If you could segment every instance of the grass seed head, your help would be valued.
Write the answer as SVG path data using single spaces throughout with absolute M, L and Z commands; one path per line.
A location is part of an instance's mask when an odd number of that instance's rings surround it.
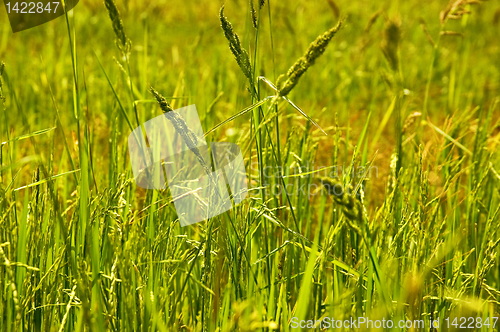
M 353 189 L 351 185 L 346 188 L 338 179 L 327 177 L 320 176 L 318 178 L 326 191 L 327 194 L 333 197 L 334 200 L 338 205 L 342 206 L 342 210 L 345 216 L 349 219 L 354 222 L 361 220 L 362 214 L 362 208 L 360 205 L 361 202 L 357 199 L 356 194 L 353 193 Z
M 160 107 L 163 112 L 163 113 L 167 113 L 173 111 L 172 107 L 171 106 L 168 102 L 165 97 L 164 97 L 159 93 L 152 87 L 150 87 L 150 91 L 156 99 L 160 106 Z
M 206 162 L 204 158 L 198 147 L 202 138 L 199 137 L 193 132 L 184 119 L 180 116 L 178 112 L 175 112 L 167 101 L 165 97 L 164 97 L 152 87 L 150 87 L 150 91 L 156 99 L 166 117 L 172 124 L 176 131 L 181 137 L 184 142 L 188 147 L 196 156 L 200 165 L 201 165 L 214 184 L 215 182 L 211 174 L 211 168 L 207 161 Z
M 495 12 L 493 16 L 493 20 L 492 21 L 495 26 L 499 25 L 500 19 L 500 8 L 498 8 Z
M 446 23 L 448 19 L 460 19 L 463 15 L 472 13 L 467 9 L 467 5 L 478 4 L 482 2 L 478 0 L 450 0 L 449 4 L 444 10 L 440 12 L 440 21 L 443 26 Z
M 367 24 L 366 24 L 364 29 L 365 33 L 369 32 L 372 26 L 374 25 L 381 13 L 381 11 L 379 10 L 377 11 L 371 15 L 369 19 Z
M 304 55 L 295 62 L 285 75 L 281 75 L 278 79 L 277 84 L 280 96 L 286 96 L 295 86 L 298 82 L 301 76 L 305 73 L 308 68 L 314 64 L 315 60 L 321 56 L 325 51 L 330 41 L 340 29 L 342 25 L 342 19 L 337 24 L 337 25 L 316 38 L 309 46 Z
M 338 5 L 336 4 L 334 0 L 327 0 L 327 2 L 330 7 L 331 8 L 334 15 L 337 19 L 340 15 L 340 10 Z
M 253 27 L 256 29 L 258 28 L 257 25 L 257 14 L 254 5 L 253 0 L 250 0 L 249 3 L 250 3 L 250 7 L 252 22 Z
M 240 68 L 251 84 L 253 82 L 251 65 L 248 53 L 241 45 L 238 35 L 235 33 L 231 24 L 224 15 L 224 6 L 222 6 L 219 15 L 221 23 L 221 26 L 224 32 L 224 34 L 229 43 L 229 47 L 235 58 Z
M 384 38 L 381 44 L 382 50 L 392 70 L 397 71 L 399 67 L 398 48 L 400 43 L 401 35 L 401 24 L 399 20 L 388 20 L 384 32 Z
M 181 136 L 188 147 L 192 150 L 198 146 L 198 142 L 200 138 L 191 130 L 185 120 L 176 112 L 173 109 L 164 96 L 163 96 L 152 87 L 150 87 L 150 91 L 156 99 L 160 107 L 164 114 L 166 114 L 168 119 L 172 124 L 176 130 Z
M 131 42 L 126 36 L 124 29 L 123 23 L 121 19 L 120 14 L 115 4 L 114 0 L 104 0 L 104 3 L 108 11 L 110 18 L 112 22 L 114 32 L 116 37 L 116 42 L 115 40 L 117 46 L 123 54 L 125 56 L 129 54 L 131 46 Z

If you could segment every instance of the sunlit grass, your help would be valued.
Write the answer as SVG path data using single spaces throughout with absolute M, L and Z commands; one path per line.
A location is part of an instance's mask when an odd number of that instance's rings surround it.
M 222 13 L 219 2 L 209 3 L 114 1 L 84 1 L 65 17 L 23 33 L 11 34 L 4 12 L 0 25 L 0 61 L 6 61 L 1 77 L 0 162 L 0 331 L 291 331 L 291 318 L 306 319 L 365 317 L 396 320 L 439 319 L 442 325 L 447 317 L 499 317 L 500 292 L 498 245 L 500 161 L 497 150 L 500 141 L 498 44 L 494 24 L 495 3 L 432 3 L 423 7 L 414 3 L 304 2 L 226 3 Z M 152 85 L 176 108 L 196 103 L 208 141 L 237 142 L 245 158 L 250 191 L 247 200 L 224 214 L 192 226 L 180 227 L 169 190 L 144 190 L 136 186 L 128 157 L 127 137 L 134 128 L 163 112 L 148 91 Z M 314 39 L 335 26 L 340 18 L 343 26 L 326 44 Z M 319 52 L 309 64 L 306 55 Z M 495 331 L 492 324 L 482 331 Z

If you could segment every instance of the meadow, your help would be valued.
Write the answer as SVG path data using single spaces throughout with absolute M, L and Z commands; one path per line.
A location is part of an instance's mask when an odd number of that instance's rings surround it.
M 0 12 L 0 331 L 267 331 L 328 330 L 312 323 L 361 317 L 395 322 L 393 327 L 356 326 L 344 330 L 429 331 L 500 331 L 500 260 L 498 256 L 500 199 L 500 45 L 499 41 L 500 5 L 497 1 L 352 1 L 338 0 L 248 1 L 86 0 L 62 17 L 29 30 L 13 33 L 5 10 Z M 170 191 L 138 188 L 130 165 L 128 138 L 133 129 L 166 111 L 195 103 L 208 141 L 237 143 L 243 152 L 248 180 L 248 197 L 229 211 L 208 220 L 181 228 Z

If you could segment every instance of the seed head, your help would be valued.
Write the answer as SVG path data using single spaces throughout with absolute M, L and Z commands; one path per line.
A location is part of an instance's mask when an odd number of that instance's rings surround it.
M 252 20 L 252 24 L 255 29 L 257 29 L 257 14 L 254 5 L 253 0 L 249 0 L 250 6 L 251 16 Z
M 167 113 L 173 111 L 172 107 L 171 106 L 168 102 L 165 97 L 164 97 L 159 93 L 152 87 L 150 87 L 150 91 L 156 99 L 159 104 L 161 109 L 162 109 L 163 113 Z
M 122 53 L 125 56 L 129 54 L 131 46 L 131 42 L 126 36 L 124 29 L 123 23 L 121 19 L 120 14 L 115 4 L 114 0 L 104 0 L 104 3 L 108 11 L 110 18 L 112 22 L 113 28 L 116 38 L 115 43 Z
M 235 58 L 240 68 L 251 84 L 253 82 L 251 65 L 248 53 L 241 45 L 238 35 L 235 33 L 231 24 L 224 15 L 223 11 L 225 6 L 222 6 L 220 10 L 220 16 L 221 26 L 224 32 L 224 34 L 229 43 L 229 47 Z
M 493 25 L 495 25 L 495 26 L 499 24 L 500 20 L 500 8 L 498 8 L 495 12 L 493 18 Z
M 334 0 L 327 0 L 328 5 L 329 5 L 332 10 L 335 17 L 338 18 L 340 15 L 340 9 L 338 5 L 336 4 Z
M 189 127 L 185 120 L 182 118 L 178 112 L 174 111 L 170 105 L 165 98 L 152 87 L 150 87 L 150 91 L 158 102 L 165 116 L 172 124 L 176 131 L 181 137 L 184 142 L 188 147 L 196 156 L 200 165 L 203 167 L 207 175 L 208 175 L 214 184 L 215 182 L 211 175 L 211 168 L 209 164 L 204 159 L 198 147 L 200 143 L 201 138 L 196 135 Z
M 468 14 L 471 12 L 466 9 L 466 5 L 479 4 L 482 2 L 478 0 L 450 0 L 449 4 L 444 10 L 440 12 L 440 21 L 443 26 L 446 23 L 448 19 L 460 19 L 464 14 Z
M 342 210 L 345 216 L 351 221 L 355 222 L 361 220 L 362 216 L 362 208 L 361 201 L 359 201 L 354 193 L 352 193 L 352 186 L 345 187 L 338 179 L 327 177 L 323 177 L 318 177 L 322 184 L 328 194 L 332 196 L 334 200 L 338 205 L 342 206 Z M 355 229 L 358 227 L 351 223 L 348 224 Z
M 314 64 L 315 60 L 321 56 L 325 51 L 330 41 L 340 29 L 342 25 L 342 20 L 340 20 L 337 25 L 316 38 L 310 45 L 306 51 L 306 53 L 295 62 L 285 75 L 281 75 L 278 79 L 277 86 L 280 96 L 286 96 L 295 86 L 300 78 L 310 66 Z
M 400 27 L 401 23 L 397 20 L 388 20 L 385 29 L 384 34 L 384 38 L 381 44 L 382 52 L 383 50 L 384 55 L 389 63 L 392 70 L 397 71 L 399 67 L 398 48 L 399 47 L 401 31 Z

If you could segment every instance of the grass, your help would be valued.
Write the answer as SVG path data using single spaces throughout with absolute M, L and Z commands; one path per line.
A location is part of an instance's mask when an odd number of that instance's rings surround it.
M 500 185 L 499 48 L 497 40 L 498 3 L 435 2 L 422 6 L 415 2 L 285 2 L 226 3 L 222 13 L 219 2 L 141 1 L 120 2 L 91 0 L 81 2 L 66 16 L 39 27 L 12 35 L 5 11 L 0 22 L 0 61 L 6 62 L 1 71 L 0 166 L 0 331 L 292 331 L 292 318 L 308 319 L 364 317 L 395 320 L 440 320 L 442 331 L 446 318 L 475 317 L 491 323 L 476 330 L 495 331 L 492 318 L 500 315 L 500 260 L 498 256 Z M 249 177 L 249 196 L 243 203 L 215 218 L 187 227 L 180 227 L 169 190 L 146 190 L 136 187 L 128 157 L 127 137 L 134 128 L 163 112 L 149 91 L 152 85 L 174 109 L 196 103 L 208 141 L 230 141 L 240 145 Z M 319 40 L 320 50 L 313 58 L 307 50 L 312 41 L 335 26 L 340 18 L 343 27 L 324 44 Z

